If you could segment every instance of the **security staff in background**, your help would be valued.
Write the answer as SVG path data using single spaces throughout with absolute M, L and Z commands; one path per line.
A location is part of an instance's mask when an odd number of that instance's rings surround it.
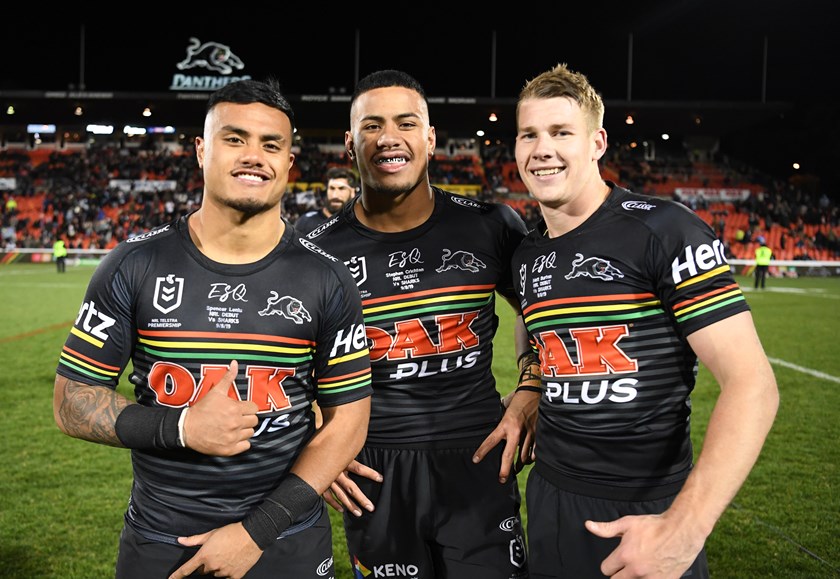
M 760 236 L 756 239 L 759 244 L 755 251 L 756 264 L 755 271 L 755 289 L 764 289 L 767 275 L 772 256 L 772 250 L 767 245 L 764 236 Z
M 66 270 L 66 259 L 68 252 L 64 240 L 60 237 L 56 239 L 53 245 L 53 256 L 56 263 L 57 271 L 59 273 L 64 273 Z

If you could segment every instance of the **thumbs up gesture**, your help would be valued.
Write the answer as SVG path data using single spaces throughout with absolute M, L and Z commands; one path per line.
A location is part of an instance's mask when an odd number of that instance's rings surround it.
M 258 422 L 257 414 L 258 406 L 250 401 L 235 400 L 228 395 L 238 371 L 238 362 L 232 360 L 225 375 L 192 406 L 187 411 L 183 428 L 185 443 L 187 447 L 203 454 L 219 456 L 232 456 L 248 450 L 250 446 L 250 439 L 253 435 Z

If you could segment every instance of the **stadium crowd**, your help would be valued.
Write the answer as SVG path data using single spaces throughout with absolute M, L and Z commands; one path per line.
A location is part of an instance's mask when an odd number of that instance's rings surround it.
M 61 151 L 49 149 L 0 149 L 0 195 L 2 199 L 2 237 L 4 249 L 51 247 L 56 238 L 64 238 L 69 249 L 108 249 L 120 242 L 195 209 L 201 203 L 202 179 L 192 146 L 139 148 L 92 146 L 87 148 Z M 717 232 L 732 257 L 751 257 L 758 237 L 768 238 L 777 259 L 840 259 L 840 207 L 810 182 L 780 182 L 747 167 L 706 155 L 673 152 L 650 159 L 632 147 L 613 146 L 601 167 L 604 177 L 640 193 L 674 197 L 700 214 Z M 436 155 L 429 169 L 433 183 L 486 200 L 499 200 L 513 206 L 530 226 L 540 217 L 536 203 L 527 196 L 508 145 L 485 146 L 480 154 L 456 149 Z M 284 214 L 293 222 L 303 213 L 319 205 L 325 172 L 332 166 L 351 167 L 344 153 L 314 144 L 301 144 L 290 180 L 290 189 L 284 200 Z M 728 199 L 707 196 L 704 191 L 736 191 L 742 194 Z M 15 187 L 2 187 L 12 181 Z

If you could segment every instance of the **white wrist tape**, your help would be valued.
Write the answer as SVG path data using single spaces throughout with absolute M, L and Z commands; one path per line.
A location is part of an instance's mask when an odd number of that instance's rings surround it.
M 189 407 L 187 407 L 182 410 L 178 422 L 178 442 L 180 446 L 186 448 L 185 425 L 185 420 Z

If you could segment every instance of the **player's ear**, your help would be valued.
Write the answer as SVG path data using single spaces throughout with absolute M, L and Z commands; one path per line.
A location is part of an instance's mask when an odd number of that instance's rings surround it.
M 345 150 L 348 156 L 351 161 L 355 159 L 355 145 L 351 131 L 345 131 Z
M 200 168 L 203 168 L 204 148 L 204 142 L 202 137 L 195 137 L 195 148 L 197 161 Z
M 608 143 L 606 130 L 603 128 L 598 128 L 593 134 L 594 147 L 593 148 L 593 160 L 596 161 L 600 160 L 606 152 Z

